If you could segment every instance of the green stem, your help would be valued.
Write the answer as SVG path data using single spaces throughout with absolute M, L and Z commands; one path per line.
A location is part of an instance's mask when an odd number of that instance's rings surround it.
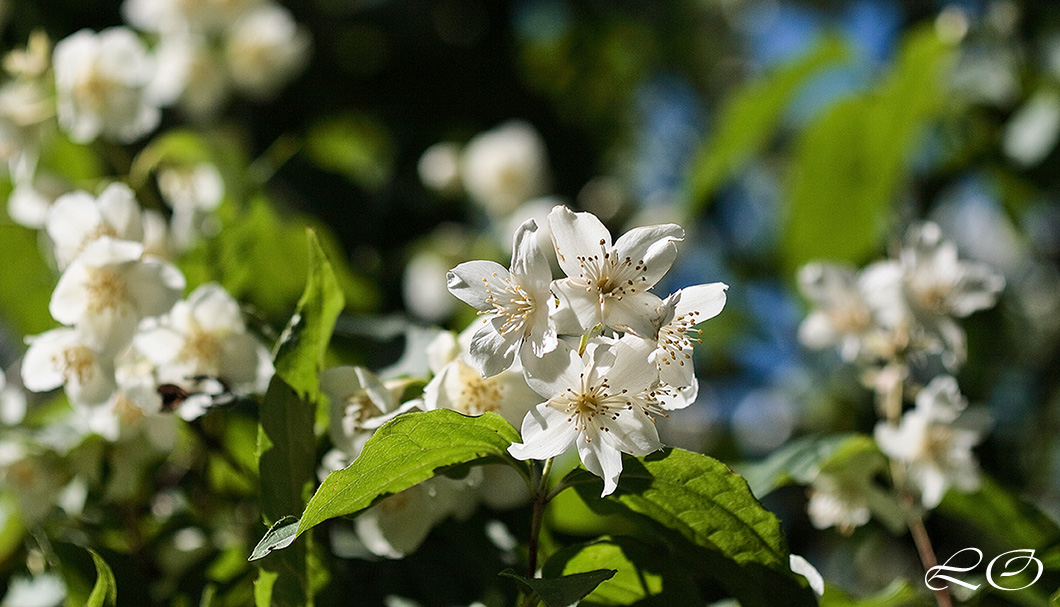
M 527 577 L 531 578 L 536 577 L 540 530 L 545 507 L 549 499 L 548 478 L 554 461 L 550 457 L 545 463 L 532 496 L 532 510 L 531 527 L 528 548 L 528 570 Z
M 912 537 L 925 572 L 939 565 L 921 515 L 916 506 L 915 494 L 909 486 L 908 474 L 904 463 L 891 459 L 890 464 L 892 480 L 900 502 L 905 512 L 906 524 Z M 877 396 L 889 425 L 896 428 L 900 425 L 904 398 L 903 389 L 904 379 L 899 379 L 891 390 Z M 952 600 L 946 588 L 934 592 L 938 607 L 952 607 Z M 893 368 L 904 377 L 904 361 L 899 359 Z

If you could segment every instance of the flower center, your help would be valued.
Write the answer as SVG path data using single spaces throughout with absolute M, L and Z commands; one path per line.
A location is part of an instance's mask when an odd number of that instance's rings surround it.
M 352 436 L 364 428 L 364 425 L 368 420 L 382 412 L 365 392 L 360 392 L 348 396 L 345 401 L 346 403 L 342 420 L 342 425 L 344 433 L 348 436 Z
M 101 111 L 108 105 L 108 101 L 117 85 L 113 79 L 102 73 L 97 65 L 92 65 L 84 76 L 79 80 L 74 87 L 72 96 L 97 112 Z
M 91 271 L 85 287 L 87 293 L 88 311 L 95 314 L 104 310 L 116 308 L 128 301 L 125 277 L 111 269 L 105 268 Z
M 208 375 L 219 375 L 217 367 L 222 355 L 221 346 L 215 334 L 194 327 L 189 334 L 179 356 L 180 360 L 187 362 L 194 362 L 198 363 L 199 370 Z
M 499 293 L 494 290 L 487 279 L 483 278 L 487 295 L 485 302 L 493 307 L 493 310 L 488 310 L 481 313 L 495 313 L 505 320 L 499 330 L 502 337 L 516 331 L 521 331 L 525 329 L 535 309 L 535 299 L 520 285 L 514 283 L 510 276 L 504 279 L 504 290 Z M 494 278 L 498 277 L 497 273 L 493 273 Z
M 123 424 L 129 426 L 133 426 L 139 423 L 145 416 L 144 411 L 133 402 L 133 401 L 123 394 L 119 394 L 115 400 L 113 411 Z
M 621 300 L 624 296 L 647 290 L 653 285 L 648 285 L 646 276 L 647 268 L 643 259 L 636 262 L 630 257 L 620 258 L 612 248 L 607 247 L 605 240 L 599 240 L 600 254 L 589 256 L 577 256 L 580 268 L 578 276 L 572 280 L 586 289 L 587 293 L 598 292 L 602 302 L 605 298 L 611 297 Z
M 701 343 L 701 339 L 697 337 L 690 337 L 689 332 L 697 336 L 700 331 L 694 327 L 699 321 L 695 318 L 700 315 L 699 311 L 693 310 L 685 314 L 679 315 L 659 330 L 659 345 L 662 349 L 664 354 L 661 359 L 660 364 L 666 365 L 677 364 L 684 367 L 686 360 L 690 360 L 692 356 L 687 350 L 691 350 L 693 346 L 692 342 Z
M 504 395 L 504 386 L 493 378 L 483 378 L 471 367 L 461 362 L 459 368 L 460 389 L 454 400 L 456 410 L 467 415 L 478 415 L 499 409 Z
M 84 384 L 90 379 L 94 373 L 95 354 L 92 350 L 85 346 L 78 345 L 64 349 L 61 353 L 52 358 L 53 364 L 63 378 L 66 383 L 75 377 L 79 383 Z

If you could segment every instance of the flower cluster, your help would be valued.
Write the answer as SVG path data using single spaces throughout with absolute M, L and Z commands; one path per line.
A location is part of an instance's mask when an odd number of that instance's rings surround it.
M 966 358 L 966 335 L 956 320 L 993 306 L 1004 285 L 1004 277 L 985 265 L 959 259 L 956 244 L 943 238 L 940 228 L 932 222 L 910 227 L 898 258 L 875 262 L 859 272 L 849 267 L 820 262 L 807 265 L 799 273 L 800 288 L 815 306 L 798 330 L 801 342 L 814 349 L 835 347 L 843 359 L 860 367 L 865 382 L 875 392 L 880 418 L 874 433 L 879 450 L 895 465 L 891 474 L 899 492 L 912 491 L 923 508 L 935 508 L 950 487 L 973 492 L 979 485 L 978 467 L 971 449 L 980 442 L 986 425 L 974 410 L 967 411 L 954 374 Z M 835 526 L 848 531 L 870 519 L 870 494 L 877 491 L 863 470 L 848 470 L 841 474 L 821 474 L 814 480 L 808 507 L 814 524 L 821 528 Z M 915 395 L 915 408 L 902 413 L 908 395 Z
M 220 286 L 206 283 L 181 302 L 186 278 L 173 264 L 150 253 L 144 216 L 130 187 L 114 182 L 97 197 L 81 190 L 58 197 L 46 220 L 46 232 L 52 244 L 53 257 L 61 273 L 48 307 L 54 319 L 64 326 L 30 338 L 21 370 L 25 388 L 37 392 L 63 387 L 72 405 L 101 421 L 92 428 L 107 437 L 116 438 L 123 422 L 129 424 L 162 410 L 163 403 L 158 388 L 167 384 L 187 393 L 196 393 L 199 378 L 209 377 L 221 383 L 226 391 L 261 391 L 272 369 L 265 348 L 246 330 L 237 304 Z M 197 407 L 190 402 L 179 411 L 189 418 Z
M 357 458 L 373 433 L 386 422 L 403 413 L 420 410 L 450 409 L 472 416 L 494 411 L 516 424 L 537 401 L 537 395 L 529 387 L 518 370 L 507 370 L 492 377 L 483 377 L 469 365 L 464 352 L 472 335 L 467 330 L 459 336 L 440 331 L 426 346 L 428 369 L 419 371 L 431 375 L 421 397 L 401 403 L 401 396 L 408 383 L 407 379 L 383 380 L 365 368 L 345 366 L 328 369 L 321 376 L 321 389 L 330 403 L 329 435 L 334 448 L 323 457 L 320 475 L 346 466 Z M 354 523 L 357 537 L 368 553 L 389 558 L 399 558 L 416 550 L 436 524 L 449 517 L 463 518 L 472 512 L 479 502 L 496 509 L 507 509 L 524 504 L 529 497 L 522 477 L 508 466 L 493 464 L 476 468 L 466 478 L 457 480 L 439 476 L 385 499 L 357 517 Z
M 674 262 L 683 230 L 674 223 L 634 228 L 615 241 L 597 217 L 558 206 L 547 216 L 553 244 L 565 277 L 553 281 L 549 263 L 536 238 L 537 224 L 529 219 L 516 231 L 510 269 L 488 261 L 473 261 L 456 266 L 448 275 L 449 291 L 478 310 L 484 316 L 466 351 L 471 364 L 486 378 L 497 375 L 519 361 L 527 384 L 543 399 L 521 419 L 523 443 L 512 445 L 509 453 L 520 459 L 550 459 L 576 445 L 584 467 L 604 479 L 604 495 L 614 492 L 622 469 L 621 452 L 642 456 L 661 447 L 653 416 L 686 406 L 696 398 L 697 388 L 691 357 L 696 325 L 718 314 L 724 305 L 726 285 L 716 283 L 686 288 L 662 299 L 651 291 Z
M 966 357 L 965 333 L 955 320 L 993 306 L 1004 285 L 1004 278 L 984 264 L 960 260 L 954 243 L 943 238 L 940 228 L 935 223 L 923 223 L 910 228 L 898 258 L 876 262 L 857 273 L 850 267 L 820 262 L 804 266 L 798 276 L 803 293 L 816 307 L 800 326 L 799 339 L 808 347 L 819 349 L 836 346 L 845 360 L 871 364 L 898 358 L 914 362 L 934 357 L 953 372 Z
M 125 0 L 122 10 L 128 23 L 134 27 L 158 37 L 155 45 L 156 71 L 146 90 L 155 103 L 162 106 L 176 104 L 192 118 L 210 118 L 218 112 L 234 91 L 256 98 L 266 98 L 273 95 L 302 69 L 308 58 L 310 43 L 308 33 L 296 23 L 288 10 L 276 3 L 264 0 L 208 0 L 200 2 L 188 2 L 177 0 Z

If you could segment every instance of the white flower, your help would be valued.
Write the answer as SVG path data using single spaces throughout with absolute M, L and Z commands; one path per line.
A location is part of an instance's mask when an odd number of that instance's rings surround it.
M 27 400 L 26 395 L 22 387 L 14 384 L 8 384 L 4 373 L 0 372 L 0 425 L 14 426 L 22 422 L 25 417 L 27 409 Z
M 996 302 L 997 296 L 1004 286 L 1004 278 L 985 264 L 959 260 L 956 246 L 952 241 L 944 240 L 940 229 L 936 224 L 928 222 L 912 227 L 906 237 L 906 245 L 902 250 L 900 260 L 903 271 L 903 284 L 905 295 L 916 311 L 964 318 L 974 312 L 992 307 Z
M 97 198 L 84 191 L 77 191 L 59 196 L 51 207 L 46 223 L 46 229 L 54 245 L 56 263 L 63 269 L 78 256 L 89 244 L 103 237 L 110 237 L 118 240 L 139 241 L 143 239 L 143 225 L 140 208 L 133 192 L 126 184 L 112 183 Z
M 0 86 L 0 160 L 7 163 L 26 162 L 32 164 L 36 157 L 40 132 L 39 126 L 54 114 L 54 105 L 38 78 L 10 80 Z
M 421 182 L 427 187 L 443 195 L 450 196 L 459 193 L 462 188 L 460 173 L 460 145 L 453 142 L 440 142 L 431 146 L 424 151 L 417 164 L 417 169 Z
M 548 181 L 547 159 L 544 143 L 537 131 L 528 123 L 521 121 L 509 121 L 488 131 L 481 133 L 470 140 L 464 150 L 461 174 L 464 187 L 472 200 L 494 215 L 506 215 L 522 203 L 546 192 Z
M 267 351 L 257 338 L 247 332 L 238 303 L 220 285 L 209 283 L 195 289 L 185 301 L 177 302 L 165 317 L 144 327 L 134 338 L 134 346 L 157 366 L 159 382 L 187 387 L 198 378 L 210 378 L 224 383 L 226 387 L 234 392 L 264 392 L 273 369 Z
M 658 381 L 657 369 L 647 361 L 648 348 L 637 348 L 632 342 L 621 340 L 613 343 L 598 341 L 586 349 L 584 357 L 562 340 L 556 351 L 542 358 L 526 357 L 524 361 L 527 383 L 539 394 L 549 400 L 538 405 L 525 416 L 521 430 L 523 443 L 510 445 L 509 451 L 515 458 L 545 460 L 559 455 L 576 443 L 583 466 L 604 481 L 603 496 L 615 491 L 622 468 L 621 452 L 642 456 L 662 447 L 651 413 L 658 412 L 658 403 L 652 391 Z
M 472 474 L 467 480 L 456 480 L 437 476 L 384 499 L 359 515 L 354 522 L 358 536 L 369 551 L 378 556 L 395 559 L 401 558 L 417 549 L 436 525 L 450 516 L 461 518 L 471 512 L 465 494 L 474 487 L 477 475 Z
M 871 517 L 868 498 L 861 483 L 845 483 L 838 477 L 827 474 L 817 474 L 808 493 L 807 511 L 814 528 L 821 529 L 835 527 L 845 534 L 851 534 L 856 527 L 867 524 Z
M 49 309 L 54 318 L 65 325 L 76 325 L 86 340 L 101 351 L 116 353 L 129 344 L 140 320 L 147 317 L 160 315 L 168 311 L 179 298 L 185 285 L 184 277 L 177 268 L 165 262 L 142 257 L 142 244 L 105 237 L 93 242 L 68 266 L 61 276 L 51 298 Z
M 659 327 L 654 351 L 649 359 L 657 365 L 660 382 L 678 389 L 696 386 L 696 381 L 692 359 L 693 347 L 691 334 L 699 333 L 696 325 L 718 315 L 725 305 L 727 284 L 711 283 L 684 288 L 669 296 L 660 306 L 659 318 L 656 322 Z
M 838 345 L 841 358 L 851 361 L 861 352 L 863 335 L 874 326 L 874 314 L 859 285 L 858 276 L 853 269 L 842 265 L 818 262 L 805 265 L 798 271 L 799 288 L 815 307 L 799 326 L 799 341 L 811 349 L 822 349 Z
M 70 402 L 91 405 L 106 402 L 112 395 L 116 387 L 112 358 L 104 355 L 76 329 L 60 328 L 26 339 L 29 345 L 22 364 L 21 373 L 24 386 L 29 390 L 36 392 L 48 391 L 63 386 Z
M 185 166 L 170 166 L 159 171 L 158 180 L 159 189 L 165 200 L 175 212 L 213 211 L 218 208 L 224 197 L 224 183 L 218 168 L 207 161 L 193 165 Z
M 164 35 L 155 48 L 157 69 L 147 89 L 147 93 L 154 102 L 162 106 L 178 104 L 180 109 L 193 120 L 206 121 L 215 116 L 230 96 L 232 85 L 222 56 L 209 46 L 209 42 L 203 36 L 192 33 Z
M 823 578 L 817 569 L 802 556 L 795 554 L 790 554 L 789 559 L 789 566 L 793 573 L 803 576 L 807 581 L 810 587 L 818 597 L 822 597 L 825 591 L 825 584 Z
M 456 305 L 447 287 L 446 280 L 450 262 L 433 248 L 418 251 L 407 263 L 402 277 L 402 292 L 404 305 L 408 311 L 420 319 L 433 323 L 440 323 L 451 315 Z
M 8 198 L 8 214 L 12 220 L 25 227 L 33 229 L 45 229 L 52 205 L 57 198 L 69 191 L 66 185 L 58 179 L 44 173 L 37 171 L 35 175 L 25 178 L 14 178 L 14 186 Z
M 445 408 L 454 410 L 466 415 L 476 416 L 491 411 L 500 415 L 517 427 L 528 410 L 541 401 L 539 395 L 527 385 L 522 368 L 517 359 L 512 367 L 491 376 L 484 376 L 469 363 L 468 346 L 473 343 L 474 323 L 459 335 L 459 342 L 449 331 L 438 335 L 428 347 L 428 355 L 435 375 L 425 387 L 423 393 L 423 403 L 426 410 Z
M 96 34 L 88 30 L 82 30 L 58 42 L 55 47 L 53 56 L 59 124 L 76 143 L 89 143 L 101 135 L 122 142 L 132 142 L 154 129 L 160 120 L 160 109 L 147 100 L 144 91 L 152 76 L 153 64 L 143 44 L 130 29 L 122 27 L 113 27 Z
M 208 32 L 228 26 L 237 18 L 255 6 L 261 4 L 264 0 L 125 0 L 122 6 L 122 12 L 125 20 L 138 29 L 165 34 L 190 30 Z
M 673 223 L 635 228 L 627 232 L 612 245 L 611 235 L 598 218 L 590 213 L 575 213 L 562 206 L 556 206 L 549 216 L 549 224 L 559 263 L 567 277 L 554 282 L 553 291 L 560 301 L 560 309 L 555 318 L 560 333 L 583 334 L 601 325 L 647 337 L 655 337 L 656 327 L 653 322 L 662 301 L 649 291 L 670 268 L 677 255 L 675 242 L 684 239 L 684 230 Z
M 289 12 L 281 6 L 269 3 L 258 6 L 241 16 L 228 30 L 225 49 L 225 55 L 231 78 L 236 87 L 246 93 L 259 97 L 269 97 L 298 74 L 308 60 L 310 48 L 310 40 L 308 32 L 297 25 Z
M 535 234 L 538 225 L 532 220 L 527 220 L 515 233 L 510 272 L 493 261 L 474 261 L 461 264 L 447 273 L 447 287 L 452 294 L 487 315 L 483 320 L 483 326 L 474 333 L 469 350 L 474 365 L 485 376 L 495 375 L 511 365 L 520 346 L 525 342 L 536 356 L 540 357 L 556 348 L 559 338 L 549 322 L 549 312 L 551 269 L 545 256 L 538 246 Z
M 376 375 L 361 367 L 349 366 L 328 368 L 321 374 L 320 388 L 330 401 L 329 434 L 334 446 L 344 452 L 349 461 L 355 460 L 375 430 L 394 417 L 415 408 L 415 401 L 399 405 L 394 394 Z
M 909 479 L 919 487 L 922 504 L 927 508 L 933 508 L 939 504 L 948 488 L 952 485 L 965 492 L 975 491 L 979 485 L 978 465 L 971 449 L 980 442 L 982 437 L 982 429 L 962 427 L 957 418 L 965 408 L 966 402 L 960 393 L 955 379 L 950 376 L 938 376 L 917 395 L 915 408 L 904 414 L 897 428 L 882 422 L 875 428 L 875 438 L 882 451 L 891 458 L 908 464 Z
M 165 200 L 173 210 L 171 219 L 172 235 L 176 246 L 183 251 L 191 246 L 202 233 L 209 231 L 210 213 L 218 208 L 224 198 L 224 182 L 218 169 L 211 163 L 204 162 L 189 166 L 170 166 L 159 171 L 158 180 L 159 189 Z
M 863 270 L 860 281 L 862 290 L 875 313 L 879 325 L 908 334 L 906 338 L 912 345 L 910 349 L 941 355 L 943 363 L 950 369 L 956 368 L 965 358 L 965 333 L 954 319 L 993 306 L 1004 285 L 1004 277 L 984 264 L 959 260 L 956 244 L 942 238 L 941 230 L 936 224 L 928 222 L 911 227 L 899 259 L 874 263 Z

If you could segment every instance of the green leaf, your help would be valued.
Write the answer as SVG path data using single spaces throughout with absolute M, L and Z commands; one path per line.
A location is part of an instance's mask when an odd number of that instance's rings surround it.
M 338 286 L 335 274 L 314 232 L 307 229 L 309 241 L 309 275 L 305 289 L 295 312 L 281 336 L 275 352 L 275 373 L 304 398 L 313 401 L 317 400 L 319 389 L 319 375 L 324 363 L 324 357 L 337 319 L 344 307 L 344 297 Z
M 604 501 L 596 499 L 601 487 L 600 479 L 583 470 L 575 470 L 564 481 L 575 487 L 587 503 L 606 510 L 609 505 L 632 515 L 638 520 L 646 522 L 661 536 L 670 534 L 690 545 L 697 558 L 702 558 L 719 582 L 746 607 L 776 605 L 779 598 L 787 605 L 812 605 L 814 599 L 803 578 L 792 573 L 789 566 L 789 554 L 777 518 L 759 504 L 750 491 L 746 482 L 723 464 L 707 456 L 678 449 L 667 449 L 641 458 L 624 457 L 624 470 L 617 490 Z
M 368 189 L 377 189 L 389 181 L 393 168 L 393 147 L 385 127 L 378 121 L 362 115 L 351 114 L 325 119 L 312 126 L 306 138 L 305 149 L 310 159 L 319 167 L 339 174 Z
M 808 79 L 823 68 L 835 63 L 846 56 L 846 48 L 840 40 L 828 37 L 811 53 L 784 66 L 756 81 L 749 83 L 730 97 L 721 108 L 716 129 L 710 133 L 693 162 L 688 186 L 687 203 L 693 215 L 701 212 L 717 188 L 735 173 L 751 158 L 767 146 L 777 130 L 785 111 Z
M 327 519 L 354 514 L 369 507 L 378 498 L 399 492 L 430 478 L 449 467 L 468 463 L 505 462 L 529 476 L 529 464 L 512 459 L 507 453 L 508 445 L 520 440 L 517 431 L 505 420 L 493 412 L 477 417 L 468 417 L 451 410 L 441 409 L 425 412 L 406 413 L 393 419 L 377 430 L 366 444 L 361 454 L 349 467 L 331 473 L 313 495 L 293 533 L 287 524 L 276 526 L 265 535 L 253 552 L 251 559 L 260 558 L 275 550 L 287 547 L 301 534 Z
M 981 478 L 980 489 L 973 493 L 965 493 L 955 490 L 948 491 L 938 509 L 939 513 L 968 523 L 979 531 L 983 540 L 992 541 L 997 551 L 1029 548 L 1040 549 L 1060 542 L 1060 529 L 1052 520 L 1033 505 L 1012 494 L 984 474 Z M 985 551 L 991 547 L 976 544 Z
M 189 288 L 211 281 L 219 282 L 238 300 L 253 306 L 257 313 L 270 320 L 285 321 L 300 297 L 308 277 L 307 272 L 310 262 L 305 244 L 307 225 L 315 232 L 321 248 L 325 253 L 349 308 L 354 311 L 368 311 L 375 307 L 378 299 L 373 285 L 350 268 L 337 241 L 326 226 L 308 216 L 298 215 L 281 215 L 266 198 L 260 196 L 251 199 L 244 209 L 232 205 L 224 207 L 219 211 L 222 228 L 215 238 L 203 241 L 180 258 L 180 267 L 187 277 Z
M 791 483 L 802 484 L 810 484 L 818 472 L 822 463 L 834 454 L 842 444 L 855 435 L 847 434 L 820 437 L 805 437 L 790 442 L 759 462 L 740 466 L 737 470 L 747 481 L 753 494 L 760 498 L 780 487 Z
M 953 47 L 938 38 L 933 28 L 920 28 L 907 35 L 892 73 L 872 94 L 849 98 L 837 103 L 809 124 L 797 139 L 787 191 L 790 207 L 784 232 L 784 260 L 790 273 L 811 260 L 822 258 L 859 263 L 877 250 L 891 214 L 892 205 L 908 177 L 908 172 L 922 134 L 930 123 L 946 110 L 943 73 L 953 54 Z
M 521 585 L 535 594 L 548 607 L 568 607 L 576 604 L 603 582 L 610 579 L 615 575 L 616 571 L 609 569 L 602 569 L 577 573 L 565 576 L 552 578 L 528 578 L 515 574 L 510 568 L 501 572 L 500 576 L 515 580 Z
M 0 274 L 0 315 L 12 328 L 23 336 L 40 333 L 56 326 L 48 311 L 48 306 L 57 278 L 42 259 L 38 233 L 13 223 L 0 223 L 0 257 L 3 261 L 3 270 Z
M 909 582 L 904 580 L 896 580 L 885 588 L 869 596 L 861 598 L 855 598 L 836 587 L 831 585 L 827 585 L 824 594 L 821 598 L 820 607 L 929 607 L 935 604 L 935 601 L 911 586 Z
M 45 142 L 38 165 L 74 182 L 84 182 L 97 179 L 105 174 L 102 152 L 119 155 L 124 153 L 120 146 L 97 141 L 95 147 L 72 142 L 60 129 L 46 133 L 42 140 Z M 123 160 L 115 163 L 121 165 Z
M 97 579 L 89 596 L 86 603 L 86 607 L 101 607 L 108 606 L 112 607 L 116 604 L 117 598 L 117 590 L 115 577 L 111 569 L 101 556 L 92 549 L 87 549 L 93 560 L 97 574 Z
M 704 603 L 688 570 L 658 546 L 651 546 L 629 537 L 605 537 L 594 542 L 565 548 L 553 555 L 542 569 L 543 576 L 551 578 L 602 569 L 612 569 L 617 572 L 612 579 L 598 587 L 582 601 L 582 605 L 695 605 Z
M 301 509 L 315 479 L 316 456 L 314 426 L 319 388 L 319 374 L 335 322 L 343 307 L 343 297 L 336 284 L 334 274 L 313 232 L 308 230 L 310 268 L 306 286 L 292 319 L 281 337 L 274 362 L 276 371 L 261 405 L 259 435 L 259 468 L 261 480 L 261 506 L 265 521 L 276 521 Z M 270 583 L 263 582 L 254 590 L 268 600 L 263 604 L 293 607 L 312 604 L 311 579 L 314 575 L 307 559 L 308 547 L 303 544 L 296 549 L 262 563 L 263 573 L 278 574 Z

